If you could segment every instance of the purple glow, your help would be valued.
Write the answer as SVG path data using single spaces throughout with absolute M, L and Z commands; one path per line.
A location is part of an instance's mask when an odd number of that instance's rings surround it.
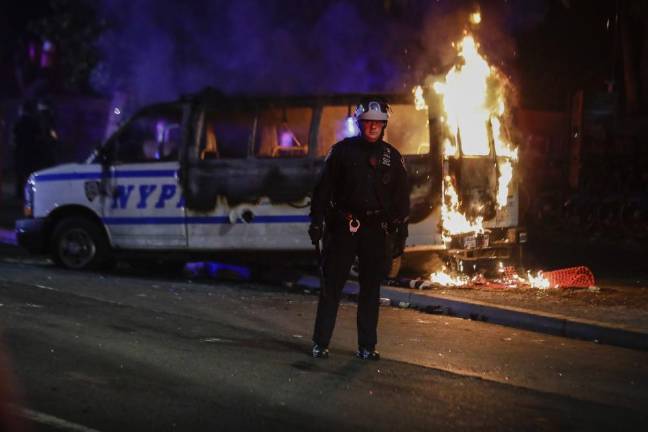
M 34 62 L 36 58 L 36 43 L 34 42 L 30 42 L 28 46 L 28 54 L 30 61 Z
M 279 143 L 280 147 L 293 147 L 294 145 L 294 135 L 289 131 L 285 131 L 280 133 L 280 138 Z
M 356 122 L 354 118 L 350 116 L 345 120 L 345 137 L 353 137 L 358 135 L 360 131 L 359 130 Z
M 189 271 L 192 276 L 205 275 L 211 278 L 217 278 L 222 276 L 221 272 L 228 272 L 236 274 L 237 277 L 246 280 L 251 279 L 252 274 L 251 269 L 247 267 L 217 262 L 207 261 L 209 262 L 191 262 L 187 263 L 185 268 Z
M 165 128 L 166 124 L 163 120 L 158 120 L 156 123 L 156 139 L 158 143 L 160 143 L 164 141 Z
M 52 66 L 54 59 L 55 46 L 51 41 L 45 40 L 42 45 L 40 60 L 40 68 L 46 68 Z

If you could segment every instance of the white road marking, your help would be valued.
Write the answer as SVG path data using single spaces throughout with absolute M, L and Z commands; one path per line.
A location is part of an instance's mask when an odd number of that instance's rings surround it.
M 34 422 L 55 427 L 62 430 L 78 432 L 100 432 L 97 430 L 78 424 L 47 414 L 25 408 L 14 406 L 11 408 L 19 415 Z

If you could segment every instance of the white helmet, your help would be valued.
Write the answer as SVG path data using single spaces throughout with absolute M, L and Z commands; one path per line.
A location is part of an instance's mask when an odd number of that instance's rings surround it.
M 363 102 L 358 105 L 354 113 L 354 116 L 357 121 L 367 120 L 384 121 L 386 122 L 389 119 L 390 109 L 389 105 L 383 101 L 370 100 L 370 101 Z

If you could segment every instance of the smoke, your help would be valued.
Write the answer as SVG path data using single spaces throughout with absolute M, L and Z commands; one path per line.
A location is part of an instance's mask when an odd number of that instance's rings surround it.
M 138 101 L 147 102 L 171 98 L 209 86 L 228 92 L 307 93 L 341 91 L 384 91 L 394 87 L 401 73 L 400 67 L 385 50 L 385 34 L 382 27 L 367 21 L 352 3 L 339 2 L 325 7 L 315 16 L 311 16 L 301 2 L 276 2 L 257 0 L 243 0 L 235 2 L 198 0 L 187 3 L 181 1 L 127 0 L 105 1 L 101 9 L 113 25 L 99 43 L 105 60 L 93 73 L 93 82 L 98 89 L 109 92 L 117 88 L 134 95 Z
M 427 2 L 423 0 L 380 2 L 369 0 L 344 1 L 254 0 L 229 1 L 225 0 L 102 0 L 98 9 L 111 25 L 99 41 L 104 60 L 93 72 L 92 81 L 97 90 L 108 93 L 120 90 L 130 95 L 139 103 L 167 100 L 210 86 L 229 93 L 311 94 L 315 93 L 407 91 L 427 74 L 446 65 L 453 52 L 450 43 L 465 25 L 467 10 L 475 3 L 458 1 Z M 389 10 L 388 3 L 397 5 Z

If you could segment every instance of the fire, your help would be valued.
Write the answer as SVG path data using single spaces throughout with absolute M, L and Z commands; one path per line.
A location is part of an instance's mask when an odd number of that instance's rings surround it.
M 447 272 L 447 270 L 444 265 L 441 271 L 436 272 L 430 275 L 430 283 L 446 286 L 459 287 L 467 285 L 469 281 L 468 277 L 464 276 L 454 276 Z
M 518 157 L 518 149 L 513 147 L 508 136 L 504 131 L 498 117 L 493 117 L 490 119 L 491 123 L 494 143 L 495 154 L 503 157 L 507 157 L 513 160 L 517 161 Z M 507 114 L 503 110 L 501 116 Z
M 512 187 L 518 153 L 511 136 L 509 104 L 513 93 L 513 88 L 505 74 L 496 67 L 490 65 L 480 52 L 480 48 L 474 37 L 466 31 L 462 40 L 451 45 L 457 50 L 457 61 L 445 76 L 425 88 L 437 94 L 439 110 L 436 114 L 444 134 L 442 143 L 444 165 L 443 172 L 443 199 L 441 207 L 442 236 L 445 242 L 450 242 L 455 234 L 485 233 L 484 216 L 491 218 L 493 208 L 497 213 L 509 204 L 509 197 L 514 191 Z M 457 189 L 467 180 L 461 177 L 461 168 L 466 167 L 490 166 L 486 200 L 470 189 Z M 550 288 L 550 283 L 540 272 L 536 275 L 527 274 L 527 278 L 501 271 L 503 276 L 500 285 L 513 286 L 530 286 L 536 288 Z M 461 265 L 458 276 L 443 270 L 430 275 L 430 282 L 446 286 L 464 286 L 484 283 L 484 278 L 471 279 L 462 275 Z M 412 91 L 417 110 L 428 108 L 422 86 L 417 86 Z M 469 15 L 469 22 L 476 27 L 483 19 L 478 11 Z M 476 158 L 493 161 L 491 165 L 486 162 L 471 160 Z M 470 200 L 462 204 L 461 199 Z
M 483 218 L 479 217 L 473 222 L 469 221 L 465 215 L 461 213 L 459 207 L 460 205 L 459 198 L 450 176 L 444 177 L 444 201 L 441 214 L 444 231 L 444 240 L 449 242 L 450 238 L 445 235 L 446 232 L 453 233 L 462 233 L 473 232 L 478 233 L 483 232 Z
M 493 156 L 498 170 L 497 189 L 495 196 L 498 210 L 507 205 L 510 185 L 514 175 L 514 167 L 513 162 L 517 160 L 517 150 L 512 144 L 507 126 L 507 101 L 510 85 L 507 79 L 497 68 L 490 66 L 486 60 L 479 52 L 479 47 L 472 35 L 466 34 L 461 42 L 456 44 L 459 60 L 443 79 L 433 83 L 431 87 L 440 99 L 442 110 L 440 118 L 447 135 L 443 142 L 444 160 L 465 156 Z M 450 177 L 445 174 L 444 181 L 444 202 L 442 208 L 442 217 L 444 237 L 455 234 L 483 231 L 483 217 L 470 220 L 460 211 L 460 204 L 456 186 Z M 423 87 L 418 86 L 413 89 L 417 110 L 427 108 L 423 95 Z M 478 23 L 481 18 L 477 12 L 473 18 Z
M 545 278 L 542 271 L 540 271 L 534 276 L 529 270 L 527 273 L 527 278 L 528 282 L 532 288 L 547 289 L 552 287 L 548 279 Z
M 466 63 L 455 65 L 445 77 L 445 82 L 437 82 L 433 84 L 433 88 L 440 97 L 446 113 L 446 123 L 449 133 L 458 142 L 462 144 L 463 153 L 467 155 L 488 155 L 490 151 L 488 130 L 487 129 L 490 111 L 485 108 L 486 100 L 488 93 L 488 78 L 490 74 L 490 68 L 488 64 L 478 53 L 476 43 L 473 37 L 468 34 L 458 46 L 459 56 L 463 58 Z
M 423 96 L 423 88 L 419 85 L 414 88 L 412 92 L 414 94 L 415 100 L 415 106 L 417 111 L 424 110 L 428 108 Z
M 448 271 L 444 265 L 441 270 L 431 274 L 429 278 L 429 283 L 446 287 L 473 287 L 478 286 L 492 289 L 515 288 L 522 288 L 545 289 L 555 288 L 558 286 L 552 286 L 551 282 L 544 276 L 542 271 L 539 271 L 534 275 L 528 270 L 526 277 L 520 277 L 516 272 L 510 273 L 504 268 L 502 263 L 499 263 L 499 269 L 500 277 L 495 279 L 487 279 L 481 274 L 476 274 L 472 278 L 460 273 L 458 274 Z
M 498 163 L 499 174 L 498 183 L 497 199 L 497 203 L 499 207 L 503 207 L 507 204 L 508 198 L 508 186 L 512 180 L 513 174 L 513 168 L 512 163 L 508 160 L 504 160 Z

